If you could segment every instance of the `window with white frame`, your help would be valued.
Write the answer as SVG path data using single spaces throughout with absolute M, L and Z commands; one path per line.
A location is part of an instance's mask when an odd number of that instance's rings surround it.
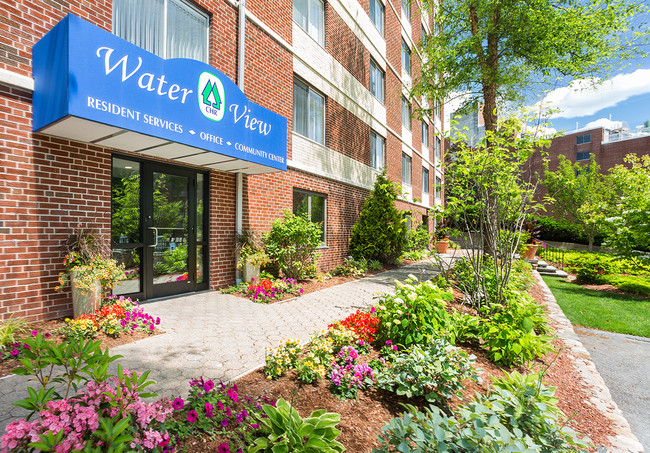
M 411 106 L 407 99 L 404 97 L 402 97 L 402 122 L 403 126 L 407 128 L 410 132 L 411 128 Z
M 293 131 L 314 141 L 324 145 L 325 100 L 323 96 L 314 91 L 310 86 L 299 80 L 294 78 L 293 91 Z
M 439 119 L 441 116 L 441 108 L 440 104 L 436 99 L 433 104 L 434 117 Z
M 383 103 L 384 101 L 385 79 L 385 75 L 377 63 L 376 63 L 371 58 L 370 63 L 370 88 L 371 94 Z
M 402 183 L 410 186 L 412 182 L 411 177 L 411 157 L 404 153 L 402 155 Z
M 384 33 L 384 14 L 385 9 L 383 3 L 382 5 L 381 0 L 370 0 L 370 4 L 369 15 L 372 22 L 378 30 L 383 36 Z
M 428 124 L 425 120 L 421 122 L 422 126 L 422 143 L 423 147 L 428 148 L 428 137 L 429 131 Z
M 187 58 L 205 62 L 209 62 L 209 15 L 184 0 L 113 0 L 113 34 L 163 58 Z
M 422 172 L 422 193 L 424 194 L 428 194 L 429 192 L 429 170 L 423 167 Z
M 442 185 L 440 177 L 436 177 L 435 180 L 435 196 L 436 200 L 440 200 L 441 198 Z
M 293 189 L 293 213 L 296 215 L 301 215 L 306 214 L 308 219 L 321 227 L 321 243 L 326 245 L 327 215 L 327 195 L 315 193 L 298 189 Z
M 293 0 L 293 20 L 323 47 L 325 46 L 324 6 L 323 1 L 319 0 Z
M 435 137 L 435 156 L 436 164 L 440 162 L 441 158 L 441 141 L 439 137 Z
M 402 66 L 405 72 L 409 75 L 411 75 L 411 51 L 407 44 L 403 41 L 402 42 L 402 53 L 401 51 L 402 59 Z
M 385 163 L 385 142 L 384 138 L 377 134 L 373 131 L 371 131 L 371 167 L 375 169 L 380 170 L 384 167 Z
M 421 24 L 421 44 L 424 45 L 425 45 L 427 40 L 428 34 L 424 26 L 424 24 Z
M 411 9 L 410 0 L 401 0 L 401 5 L 402 11 L 406 18 L 410 19 L 411 17 Z
M 591 134 L 584 134 L 576 137 L 576 144 L 581 145 L 579 144 L 584 144 L 591 143 Z

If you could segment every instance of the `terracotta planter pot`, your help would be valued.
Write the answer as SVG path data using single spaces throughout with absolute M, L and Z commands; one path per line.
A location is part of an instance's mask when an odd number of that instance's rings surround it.
M 525 258 L 530 260 L 534 259 L 539 246 L 538 244 L 527 244 L 527 248 L 525 254 Z
M 441 241 L 436 241 L 436 246 L 437 252 L 442 254 L 447 253 L 449 245 L 449 240 L 439 240 Z
M 82 314 L 91 314 L 99 308 L 101 302 L 102 288 L 99 280 L 94 281 L 94 288 L 91 290 L 81 291 L 83 290 L 74 286 L 75 272 L 71 270 L 70 275 L 70 282 L 72 290 L 73 314 L 74 318 L 76 318 Z
M 251 264 L 247 259 L 242 273 L 242 277 L 244 281 L 249 282 L 254 278 L 257 283 L 260 279 L 260 267 L 255 266 Z

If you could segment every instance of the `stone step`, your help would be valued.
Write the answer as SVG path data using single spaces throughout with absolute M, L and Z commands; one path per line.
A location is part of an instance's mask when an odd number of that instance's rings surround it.
M 538 267 L 544 267 L 548 266 L 548 263 L 542 260 L 539 260 L 537 263 Z
M 541 275 L 553 277 L 564 278 L 568 277 L 567 273 L 561 270 L 557 270 L 553 272 L 543 272 L 539 271 L 540 276 Z

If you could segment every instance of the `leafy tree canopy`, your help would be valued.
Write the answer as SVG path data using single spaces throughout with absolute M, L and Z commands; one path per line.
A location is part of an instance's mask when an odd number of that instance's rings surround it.
M 642 31 L 632 29 L 632 17 L 648 9 L 639 4 L 622 0 L 425 0 L 424 7 L 433 12 L 437 29 L 420 45 L 425 59 L 422 64 L 422 77 L 414 87 L 413 95 L 427 95 L 429 99 L 446 100 L 458 92 L 466 92 L 470 94 L 464 106 L 484 104 L 485 130 L 494 130 L 497 126 L 497 108 L 505 102 L 521 102 L 533 84 L 551 83 L 559 77 L 585 78 L 606 76 L 623 61 L 642 54 L 634 42 L 648 35 L 647 26 Z

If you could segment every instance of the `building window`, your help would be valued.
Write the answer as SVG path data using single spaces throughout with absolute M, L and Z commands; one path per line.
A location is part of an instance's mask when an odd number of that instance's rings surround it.
M 113 0 L 113 34 L 163 58 L 187 58 L 202 61 L 207 63 L 209 59 L 209 15 L 183 0 Z
M 422 141 L 423 147 L 428 148 L 428 125 L 429 124 L 424 121 L 422 121 Z
M 576 160 L 578 161 L 582 161 L 589 160 L 590 158 L 590 151 L 584 151 L 582 152 L 577 152 L 576 156 Z
M 327 226 L 326 222 L 327 214 L 327 199 L 326 195 L 309 192 L 298 189 L 293 189 L 293 213 L 296 215 L 301 215 L 306 214 L 309 220 L 321 227 L 321 243 L 326 245 L 326 232 Z
M 378 65 L 372 60 L 370 60 L 370 90 L 374 97 L 376 97 L 379 101 L 383 103 L 384 101 L 385 75 Z
M 310 139 L 324 145 L 324 137 L 325 101 L 323 96 L 317 93 L 310 87 L 300 81 L 294 78 L 293 91 L 293 131 Z
M 429 192 L 429 173 L 428 169 L 424 168 L 422 170 L 422 190 L 423 194 L 428 194 Z
M 441 141 L 439 137 L 435 137 L 435 157 L 436 163 L 439 163 L 441 159 Z
M 293 20 L 323 47 L 325 44 L 324 29 L 324 3 L 320 0 L 293 0 Z
M 585 135 L 581 135 L 577 136 L 576 141 L 576 142 L 578 145 L 582 144 L 591 143 L 591 134 L 583 134 Z
M 411 157 L 404 153 L 402 155 L 402 183 L 403 183 L 410 186 L 411 184 Z
M 401 3 L 401 5 L 402 11 L 405 17 L 409 19 L 411 18 L 411 11 L 410 4 L 410 0 L 402 0 Z
M 442 191 L 441 181 L 440 177 L 436 177 L 435 180 L 435 196 L 436 200 L 440 200 L 441 198 L 441 189 Z
M 422 216 L 422 223 L 420 226 L 420 228 L 424 229 L 428 234 L 429 232 L 429 216 L 424 214 Z
M 411 75 L 411 51 L 407 44 L 403 41 L 402 42 L 402 66 L 405 72 L 409 75 Z
M 426 45 L 426 43 L 428 35 L 426 30 L 423 23 L 422 25 L 421 23 L 421 43 L 422 45 Z
M 375 169 L 381 170 L 385 164 L 385 142 L 384 138 L 377 134 L 373 131 L 371 131 L 371 167 Z
M 384 7 L 380 0 L 370 0 L 370 18 L 372 22 L 378 30 L 383 36 L 384 33 Z
M 433 104 L 434 117 L 439 119 L 441 116 L 441 109 L 440 104 L 436 99 Z
M 407 99 L 404 97 L 402 97 L 402 122 L 403 126 L 407 128 L 410 132 L 411 128 L 411 106 Z

